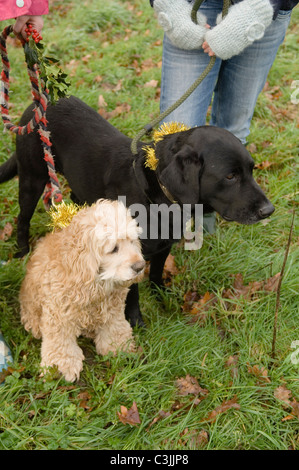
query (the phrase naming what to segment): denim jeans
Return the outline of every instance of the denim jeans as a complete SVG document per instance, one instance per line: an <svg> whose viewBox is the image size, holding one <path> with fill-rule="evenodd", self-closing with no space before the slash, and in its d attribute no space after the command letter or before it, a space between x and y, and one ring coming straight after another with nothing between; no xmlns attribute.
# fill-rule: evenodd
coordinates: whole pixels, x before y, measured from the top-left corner
<svg viewBox="0 0 299 470"><path fill-rule="evenodd" d="M258 96L265 84L268 74L276 56L278 48L283 41L290 21L291 11L280 11L277 17L266 30L264 37L245 49L241 54L225 61L217 58L214 66L205 79L182 105L165 118L166 122L174 121L181 122L192 127L206 124L206 117L209 106L213 100L211 114L210 125L221 127L230 131L244 143L249 133L250 125ZM209 63L210 57L200 49L189 51L178 49L164 36L160 107L163 112L178 99L192 85ZM209 0L202 3L200 10L207 18L207 22L212 28L216 23L216 17L222 10L222 0Z"/></svg>
<svg viewBox="0 0 299 470"><path fill-rule="evenodd" d="M8 367L9 363L13 362L13 360L11 352L3 337L3 336L0 330L0 372ZM1 386L1 382L0 384Z"/></svg>

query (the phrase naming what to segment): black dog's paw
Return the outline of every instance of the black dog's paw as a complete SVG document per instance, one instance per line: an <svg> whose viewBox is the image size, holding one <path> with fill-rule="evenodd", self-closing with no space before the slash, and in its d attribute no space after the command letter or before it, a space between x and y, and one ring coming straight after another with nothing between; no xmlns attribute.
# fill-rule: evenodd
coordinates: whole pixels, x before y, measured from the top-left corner
<svg viewBox="0 0 299 470"><path fill-rule="evenodd" d="M137 327L142 328L146 328L146 325L141 316L142 315L138 315L131 319L129 319L129 323L131 324L132 328Z"/></svg>
<svg viewBox="0 0 299 470"><path fill-rule="evenodd" d="M125 315L127 320L133 328L134 327L138 327L145 328L146 326L142 318L141 313L139 309L129 309L131 310L126 309Z"/></svg>

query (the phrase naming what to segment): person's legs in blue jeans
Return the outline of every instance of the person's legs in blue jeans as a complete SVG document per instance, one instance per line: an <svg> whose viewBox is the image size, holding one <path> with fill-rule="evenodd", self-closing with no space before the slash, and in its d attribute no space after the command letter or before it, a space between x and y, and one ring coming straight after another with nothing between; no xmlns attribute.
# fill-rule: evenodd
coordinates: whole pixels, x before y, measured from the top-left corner
<svg viewBox="0 0 299 470"><path fill-rule="evenodd" d="M222 62L219 72L218 79L215 89L210 125L221 127L230 131L244 143L250 131L250 126L256 102L260 93L263 89L271 67L274 61L279 47L283 41L290 19L290 12L282 12L278 16L267 29L263 38L244 50L241 54L230 59Z"/></svg>
<svg viewBox="0 0 299 470"><path fill-rule="evenodd" d="M195 81L205 69L209 63L210 57L204 53L202 49L188 51L180 49L172 45L169 39L165 35L163 47L160 109L162 113L165 110L179 99L183 94ZM182 103L178 108L165 118L164 122L181 122L192 127L198 126L206 124L206 116L218 78L219 71L221 64L221 59L216 59L215 65L201 84L196 89L187 100ZM222 2L219 0L209 1L211 8L207 9L203 12L207 17L208 24L215 25L217 16L222 10Z"/></svg>

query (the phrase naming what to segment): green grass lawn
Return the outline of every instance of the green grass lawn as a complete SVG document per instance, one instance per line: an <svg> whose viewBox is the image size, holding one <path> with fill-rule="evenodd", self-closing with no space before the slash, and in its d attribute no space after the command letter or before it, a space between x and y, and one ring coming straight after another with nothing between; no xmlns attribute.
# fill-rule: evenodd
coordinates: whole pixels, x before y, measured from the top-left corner
<svg viewBox="0 0 299 470"><path fill-rule="evenodd" d="M18 179L0 185L0 328L13 353L14 363L0 389L0 449L66 449L155 450L226 449L299 450L298 418L299 414L299 360L295 341L299 342L298 313L298 231L296 222L281 288L275 359L271 358L276 292L262 287L246 295L246 286L269 279L281 271L298 191L298 81L298 32L299 8L294 12L285 42L281 47L265 88L258 101L249 138L249 146L257 165L255 177L277 209L270 220L253 226L243 226L218 220L216 234L205 237L202 248L197 251L185 251L182 243L173 248L176 269L167 274L167 287L159 302L152 292L146 279L141 285L141 305L147 328L135 330L138 353L101 357L96 355L93 343L83 338L78 339L86 358L79 383L67 383L53 371L43 378L39 377L40 343L23 329L19 316L18 293L28 259L13 259L16 246L16 219L18 212ZM71 92L109 119L119 130L132 137L159 112L159 89L161 69L162 31L158 28L148 1L92 0L88 2L58 0L50 2L51 13L46 20L43 35L49 54L58 58L71 81ZM8 47L11 64L11 114L16 122L30 100L30 88L21 48L12 40ZM47 232L48 216L40 202L32 220L31 231L32 243ZM14 150L14 136L4 132L0 144L0 161L4 162ZM130 410L134 402L137 407L140 421L124 424L124 407ZM230 295L236 274L243 276L242 295ZM67 186L61 179L66 200L68 196Z"/></svg>

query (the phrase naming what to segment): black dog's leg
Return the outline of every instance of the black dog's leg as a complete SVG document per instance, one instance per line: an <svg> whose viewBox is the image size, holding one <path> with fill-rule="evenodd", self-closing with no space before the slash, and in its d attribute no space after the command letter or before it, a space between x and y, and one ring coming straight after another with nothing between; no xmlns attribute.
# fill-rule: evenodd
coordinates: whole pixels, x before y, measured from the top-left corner
<svg viewBox="0 0 299 470"><path fill-rule="evenodd" d="M143 321L140 310L139 305L139 293L138 284L133 284L130 288L126 301L125 314L126 319L128 320L132 327L136 326L137 325L143 327L146 325Z"/></svg>
<svg viewBox="0 0 299 470"><path fill-rule="evenodd" d="M155 254L151 257L149 278L150 282L153 286L163 287L162 275L165 262L170 252L171 246L172 245L170 245L161 252Z"/></svg>
<svg viewBox="0 0 299 470"><path fill-rule="evenodd" d="M19 201L20 211L18 217L17 239L18 243L18 248L19 250L14 256L18 258L26 255L29 251L29 237L30 221L40 197L42 194L47 182L47 176L40 179L39 175L35 178L19 178Z"/></svg>

